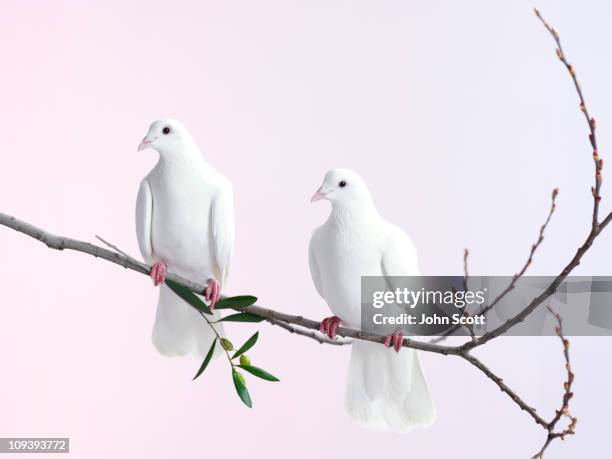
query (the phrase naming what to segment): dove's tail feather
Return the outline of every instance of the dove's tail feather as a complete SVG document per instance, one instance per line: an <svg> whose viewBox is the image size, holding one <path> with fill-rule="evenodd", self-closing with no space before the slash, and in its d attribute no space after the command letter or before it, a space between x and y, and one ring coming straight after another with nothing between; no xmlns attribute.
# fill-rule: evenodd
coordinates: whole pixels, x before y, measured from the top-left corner
<svg viewBox="0 0 612 459"><path fill-rule="evenodd" d="M157 310L152 338L156 348L161 354L169 356L182 356L190 354L203 358L207 354L214 339L215 335L198 311L188 304L165 285L161 285ZM217 320L222 316L215 310L210 320ZM219 333L223 334L223 324L216 324L215 327ZM216 346L215 355L222 351L220 346Z"/></svg>
<svg viewBox="0 0 612 459"><path fill-rule="evenodd" d="M407 432L416 428L429 426L435 419L435 409L420 363L418 354L415 350L404 348L398 353L379 344L360 341L355 341L352 346L345 404L348 414L364 427L376 430L389 430L397 432Z"/></svg>

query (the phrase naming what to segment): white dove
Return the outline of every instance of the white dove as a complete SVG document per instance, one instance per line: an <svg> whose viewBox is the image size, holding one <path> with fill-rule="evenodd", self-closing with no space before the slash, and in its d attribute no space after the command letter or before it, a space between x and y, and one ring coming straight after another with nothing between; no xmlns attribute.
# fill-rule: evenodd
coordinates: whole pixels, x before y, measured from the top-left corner
<svg viewBox="0 0 612 459"><path fill-rule="evenodd" d="M208 352L215 335L197 311L180 298L163 283L168 270L194 282L207 283L204 297L213 309L220 297L221 291L226 285L234 241L234 226L233 195L231 182L217 171L204 159L189 132L180 122L170 119L163 119L154 122L137 150L152 148L159 152L159 160L155 166L141 182L136 205L136 227L139 247L145 261L152 265L151 276L156 286L161 284L157 312L153 332L153 343L160 353L170 356L192 354L202 357ZM215 320L221 316L215 311Z"/></svg>
<svg viewBox="0 0 612 459"><path fill-rule="evenodd" d="M385 220L378 214L368 187L358 174L345 168L328 171L322 184L310 201L329 200L332 206L331 214L325 223L314 231L309 245L309 259L311 275L316 288L335 315L322 321L320 330L333 339L340 322L355 328L361 328L361 276L408 276L419 275L416 250L411 240L401 229ZM362 426L376 430L403 432L430 425L435 420L435 410L416 350L408 348L399 353L404 337L397 331L386 338L386 346L394 345L395 353L379 344L356 340L352 346L345 401L347 413Z"/></svg>

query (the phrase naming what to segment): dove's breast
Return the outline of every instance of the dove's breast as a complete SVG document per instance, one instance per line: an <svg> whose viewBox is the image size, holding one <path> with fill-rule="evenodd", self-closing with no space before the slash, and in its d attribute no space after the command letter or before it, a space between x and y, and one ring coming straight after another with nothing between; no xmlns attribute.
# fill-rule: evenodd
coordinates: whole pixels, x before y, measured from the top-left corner
<svg viewBox="0 0 612 459"><path fill-rule="evenodd" d="M382 276L382 253L386 239L384 229L377 226L354 228L343 227L328 222L317 230L313 236L313 247L325 299L332 312L344 321L354 327L360 328L361 316L361 276Z"/></svg>
<svg viewBox="0 0 612 459"><path fill-rule="evenodd" d="M169 269L196 282L202 282L214 276L214 260L210 225L211 207L214 196L219 192L219 185L196 168L160 169L151 172L147 179L151 188L153 205L152 213L151 234L152 249L155 259L162 260L167 264Z"/></svg>

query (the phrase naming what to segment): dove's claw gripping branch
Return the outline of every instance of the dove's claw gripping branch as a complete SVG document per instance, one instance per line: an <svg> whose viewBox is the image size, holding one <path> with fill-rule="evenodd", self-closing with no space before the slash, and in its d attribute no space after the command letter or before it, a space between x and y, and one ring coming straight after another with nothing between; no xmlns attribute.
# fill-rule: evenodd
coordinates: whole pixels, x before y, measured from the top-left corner
<svg viewBox="0 0 612 459"><path fill-rule="evenodd" d="M159 262L154 263L151 268L150 275L153 281L155 286L157 286L164 283L166 277L167 271L167 267L166 263L162 261L157 261Z"/></svg>
<svg viewBox="0 0 612 459"><path fill-rule="evenodd" d="M342 321L339 317L335 316L330 316L332 317L325 318L320 324L319 328L320 332L324 333L331 339L335 339L337 329L340 325Z"/></svg>
<svg viewBox="0 0 612 459"><path fill-rule="evenodd" d="M398 330L392 334L385 337L384 345L388 348L389 348L392 344L395 351L398 352L401 350L403 344L403 340L404 338L400 331Z"/></svg>
<svg viewBox="0 0 612 459"><path fill-rule="evenodd" d="M221 293L221 288L219 283L214 279L209 279L207 282L207 286L204 292L204 296L206 300L210 302L209 306L212 311L220 299Z"/></svg>

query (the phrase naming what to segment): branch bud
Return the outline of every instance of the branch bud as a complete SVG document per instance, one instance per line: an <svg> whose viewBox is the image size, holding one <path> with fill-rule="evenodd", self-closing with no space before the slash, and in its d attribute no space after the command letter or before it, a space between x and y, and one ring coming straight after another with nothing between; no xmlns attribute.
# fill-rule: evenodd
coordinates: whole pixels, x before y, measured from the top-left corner
<svg viewBox="0 0 612 459"><path fill-rule="evenodd" d="M555 28L551 28L551 32L555 39L556 40L558 41L559 40L559 36L558 32Z"/></svg>

